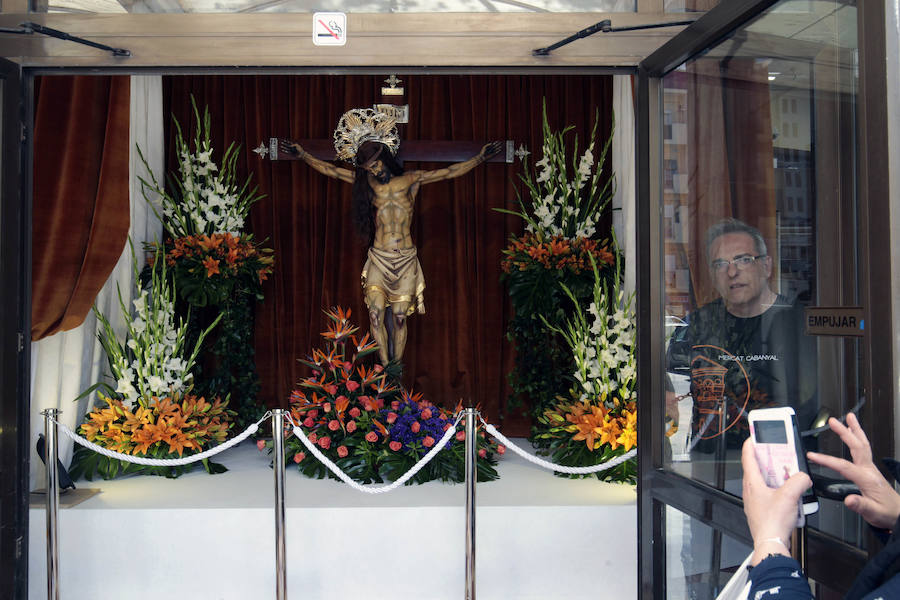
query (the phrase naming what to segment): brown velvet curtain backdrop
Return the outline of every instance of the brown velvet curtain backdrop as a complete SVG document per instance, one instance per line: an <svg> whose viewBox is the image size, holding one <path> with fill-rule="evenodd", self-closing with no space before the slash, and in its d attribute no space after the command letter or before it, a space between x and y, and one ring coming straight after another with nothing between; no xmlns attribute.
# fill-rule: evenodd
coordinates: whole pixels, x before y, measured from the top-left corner
<svg viewBox="0 0 900 600"><path fill-rule="evenodd" d="M128 76L42 76L35 80L32 305L32 339L37 340L57 332L75 328L83 322L97 295L123 251L129 226L129 136L130 80Z"/></svg>
<svg viewBox="0 0 900 600"><path fill-rule="evenodd" d="M250 150L271 136L299 139L331 139L335 125L346 110L383 101L380 92L387 73L377 76L217 76L167 77L164 81L165 110L174 114L185 129L190 129L190 94L201 108L207 104L212 114L216 157L232 139L243 145L241 165L268 196L252 209L250 227L255 236L275 249L276 267L257 310L255 350L262 387L260 398L269 405L284 405L296 382L308 372L296 359L307 357L313 346L323 346L324 308L339 305L350 308L362 334L369 326L359 279L367 246L357 239L351 221L350 185L324 177L300 162L262 160ZM412 231L426 278L425 314L411 317L403 380L406 386L436 404L451 407L459 400L479 402L493 422L503 421L511 433L528 433L520 409L508 409L506 375L512 367L514 348L504 337L510 310L506 289L500 282L500 261L510 233L521 233L521 220L491 210L496 207L517 208L515 190L521 165L491 162L458 179L423 186L419 193ZM512 140L530 149L533 163L541 148L541 104L545 97L552 128L575 125L582 148L597 112L600 116L599 137L602 141L610 132L612 79L608 76L408 76L403 76L411 123L400 126L401 140L470 141ZM406 162L405 169L433 169L445 164ZM167 135L169 169L174 168L171 126ZM609 231L610 217L606 221L600 231Z"/></svg>
<svg viewBox="0 0 900 600"><path fill-rule="evenodd" d="M710 58L703 58L689 64L687 69L688 121L689 224L691 231L685 247L689 259L695 306L699 307L717 298L706 261L705 234L709 227L724 218L734 217L760 229L774 263L772 281L777 282L779 277L776 235L776 205L773 162L774 158L771 122L769 87L765 65L757 64L751 59L733 59L726 61Z"/></svg>

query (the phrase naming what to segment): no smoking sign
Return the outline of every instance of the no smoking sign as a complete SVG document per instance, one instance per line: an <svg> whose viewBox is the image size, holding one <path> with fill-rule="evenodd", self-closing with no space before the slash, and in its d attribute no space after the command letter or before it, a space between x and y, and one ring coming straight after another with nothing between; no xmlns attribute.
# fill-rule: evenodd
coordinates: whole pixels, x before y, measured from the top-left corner
<svg viewBox="0 0 900 600"><path fill-rule="evenodd" d="M313 30L312 37L315 45L332 45L341 46L346 44L346 14L335 12L321 12L313 14Z"/></svg>

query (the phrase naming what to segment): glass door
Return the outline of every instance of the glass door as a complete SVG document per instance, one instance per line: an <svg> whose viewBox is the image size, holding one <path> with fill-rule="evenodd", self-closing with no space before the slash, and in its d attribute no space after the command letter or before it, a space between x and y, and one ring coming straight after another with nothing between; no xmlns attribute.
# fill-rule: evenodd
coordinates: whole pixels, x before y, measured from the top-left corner
<svg viewBox="0 0 900 600"><path fill-rule="evenodd" d="M755 408L790 406L795 410L805 448L842 455L842 442L823 426L828 417L857 411L868 432L891 422L891 395L876 401L866 357L879 350L867 328L870 270L865 262L873 241L865 227L873 200L866 202L860 168L863 98L858 37L860 18L857 2L784 0L779 2L733 2L718 6L644 62L641 71L642 128L648 177L641 192L640 270L646 279L638 287L647 320L639 337L643 425L641 475L642 591L645 597L714 599L733 571L752 550L742 511L740 448L749 433L747 414ZM835 473L814 469L813 477L820 495L820 511L808 519L803 558L822 595L846 589L866 554L868 531L859 517L845 508L834 488ZM853 326L817 327L836 314L852 317Z"/></svg>
<svg viewBox="0 0 900 600"><path fill-rule="evenodd" d="M27 597L28 479L29 425L27 365L28 356L25 329L28 308L25 304L30 243L30 220L23 204L21 168L24 118L20 65L0 59L0 281L5 292L0 297L0 375L0 456L0 557L0 586L11 599Z"/></svg>

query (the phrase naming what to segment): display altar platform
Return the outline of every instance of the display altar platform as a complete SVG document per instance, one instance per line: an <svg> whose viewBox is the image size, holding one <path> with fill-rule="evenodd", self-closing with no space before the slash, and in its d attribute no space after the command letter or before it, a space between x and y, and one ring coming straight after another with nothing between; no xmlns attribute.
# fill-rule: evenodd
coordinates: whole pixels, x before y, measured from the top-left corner
<svg viewBox="0 0 900 600"><path fill-rule="evenodd" d="M140 475L112 481L76 481L79 488L101 488L101 492L59 513L59 596L66 600L125 598L132 600L199 599L199 600L275 599L274 485L270 457L248 441L213 458L230 469L225 474L209 475L200 469L174 480ZM461 600L465 599L465 485L433 482L419 486L406 486L387 494L362 494L335 480L310 480L288 467L285 485L288 598L299 600ZM627 599L637 597L636 492L632 486L602 483L595 479L563 480L509 452L499 462L500 480L477 484L477 600L575 600L605 598ZM29 599L47 598L45 509L31 508L29 531ZM526 440L516 439L516 445L530 450Z"/></svg>

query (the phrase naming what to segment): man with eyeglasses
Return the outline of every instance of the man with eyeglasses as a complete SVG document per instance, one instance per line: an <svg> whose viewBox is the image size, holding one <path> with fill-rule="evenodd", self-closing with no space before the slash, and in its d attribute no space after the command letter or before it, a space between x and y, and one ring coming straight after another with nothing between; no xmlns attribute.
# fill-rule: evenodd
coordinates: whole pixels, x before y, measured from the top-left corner
<svg viewBox="0 0 900 600"><path fill-rule="evenodd" d="M816 413L816 349L814 340L805 334L801 308L770 288L773 263L759 230L737 219L727 219L711 226L706 235L706 258L713 284L720 297L692 312L683 340L669 347L669 371L689 373L694 404L691 434L693 447L701 451L711 452L717 447L738 448L749 432L745 415L752 409L771 406L793 406L801 429L809 427Z"/></svg>
<svg viewBox="0 0 900 600"><path fill-rule="evenodd" d="M668 371L690 375L690 390L693 404L688 446L681 455L689 454L689 472L692 477L739 496L741 488L740 448L749 433L746 415L751 409L775 406L793 406L801 429L809 427L816 413L816 348L814 340L805 334L801 309L769 286L774 262L758 229L736 219L727 219L712 226L706 235L706 259L713 285L720 297L691 312L683 334L670 343L667 353ZM713 600L718 592L717 580L707 574L717 570L709 564L710 557L694 552L694 547L708 547L712 542L711 531L692 519L685 523L683 535L692 542L684 544L681 558L685 576L686 596L693 600ZM674 392L667 392L667 407L673 398Z"/></svg>

